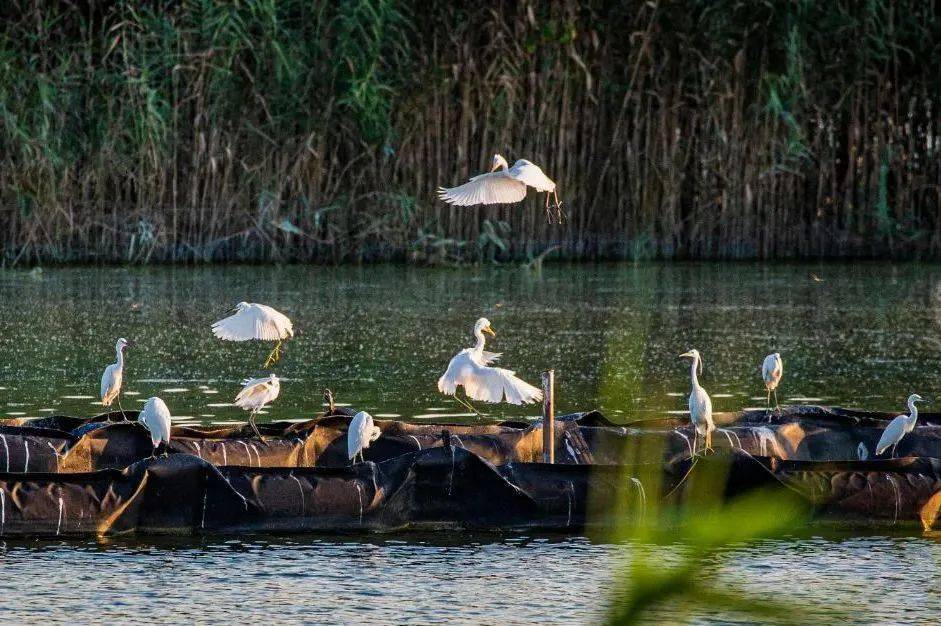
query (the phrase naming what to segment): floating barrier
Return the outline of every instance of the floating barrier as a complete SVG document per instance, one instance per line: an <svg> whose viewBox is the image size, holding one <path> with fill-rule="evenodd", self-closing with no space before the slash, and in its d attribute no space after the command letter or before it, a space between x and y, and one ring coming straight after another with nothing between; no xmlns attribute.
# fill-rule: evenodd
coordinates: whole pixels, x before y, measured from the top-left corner
<svg viewBox="0 0 941 626"><path fill-rule="evenodd" d="M719 464L725 473L723 497L733 497L757 488L784 486L806 503L814 519L858 525L937 525L941 505L941 422L935 414L923 415L916 429L901 442L898 459L861 459L860 443L869 454L891 415L804 406L787 408L769 422L763 411L718 415L713 454L692 459L692 430L684 420L667 419L617 426L595 411L555 418L555 464L542 463L542 425L514 421L491 425L415 424L377 420L382 435L366 452L367 462L351 466L346 456L346 429L352 416L343 413L305 422L261 425L265 440L254 439L246 428L175 428L167 457L150 458L153 450L146 430L114 413L86 420L68 417L0 422L0 537L140 533L388 531L403 528L435 528L579 530L591 525L614 527L624 514L643 515L648 506L684 501L696 484L695 475Z"/></svg>

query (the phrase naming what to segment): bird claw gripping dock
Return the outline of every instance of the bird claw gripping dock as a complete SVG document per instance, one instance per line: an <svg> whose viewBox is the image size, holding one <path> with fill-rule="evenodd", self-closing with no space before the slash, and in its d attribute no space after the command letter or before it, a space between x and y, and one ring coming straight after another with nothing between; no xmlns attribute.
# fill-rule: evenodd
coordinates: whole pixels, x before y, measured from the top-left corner
<svg viewBox="0 0 941 626"><path fill-rule="evenodd" d="M936 527L941 508L941 417L928 413L898 447L901 458L859 460L862 449L871 453L891 415L814 406L785 407L769 424L764 411L716 415L715 454L691 457L693 432L687 422L665 418L619 427L595 411L557 417L553 426L555 464L543 463L542 423L512 422L491 425L421 424L377 420L381 435L365 452L366 462L349 465L346 434L353 412L340 413L302 423L261 424L263 441L246 428L174 428L167 456L154 458L149 432L115 412L86 420L64 416L0 422L0 537L138 533L387 531L406 528L534 529L572 531L616 525L624 515L642 514L652 501L668 504L681 502L697 488L696 474L722 466L722 498L731 498L758 488L781 487L805 501L814 519L864 526L888 525Z"/></svg>

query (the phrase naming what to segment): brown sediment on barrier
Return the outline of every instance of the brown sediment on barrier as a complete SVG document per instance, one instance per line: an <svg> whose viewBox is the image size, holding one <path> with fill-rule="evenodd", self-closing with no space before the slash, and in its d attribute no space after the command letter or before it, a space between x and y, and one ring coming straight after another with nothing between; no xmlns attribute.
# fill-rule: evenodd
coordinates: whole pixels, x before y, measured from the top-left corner
<svg viewBox="0 0 941 626"><path fill-rule="evenodd" d="M808 461L858 460L875 457L874 448L892 414L878 413L814 406L792 406L770 417L763 411L716 415L718 426L712 441L718 453L738 449L755 456ZM0 472L85 472L103 469L122 469L154 453L146 428L132 421L124 421L119 412L87 419L60 416L24 421L10 420L0 423ZM352 411L297 423L280 422L260 425L265 440L255 438L247 427L175 427L168 452L195 455L218 466L293 467L339 467L348 465L346 434ZM559 416L555 423L555 462L561 464L621 464L640 454L639 447L655 450L670 462L691 456L695 435L687 419L673 418L646 420L617 426L596 411ZM383 435L365 451L365 459L380 462L411 452L444 445L443 434L449 433L453 445L464 448L497 466L515 462L537 463L543 459L542 422L505 422L497 424L416 424L398 421L376 420ZM941 415L926 414L898 446L897 456L941 458Z"/></svg>

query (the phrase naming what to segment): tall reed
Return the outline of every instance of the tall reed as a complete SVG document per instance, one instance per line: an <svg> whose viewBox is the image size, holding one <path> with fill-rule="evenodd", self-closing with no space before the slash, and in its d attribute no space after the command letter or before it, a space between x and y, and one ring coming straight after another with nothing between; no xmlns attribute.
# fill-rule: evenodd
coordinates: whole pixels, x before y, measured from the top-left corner
<svg viewBox="0 0 941 626"><path fill-rule="evenodd" d="M9 0L0 10L0 249L4 264L61 261L160 261L409 259L421 262L473 259L531 258L557 244L556 256L586 258L769 258L879 256L933 258L941 257L941 170L938 101L941 90L941 23L934 3L912 0L744 3L732 0L495 2L384 0L241 0L223 3L210 0ZM549 225L533 193L522 206L460 209L436 201L435 186L460 182L484 168L493 152L538 162L557 180L570 219L562 226Z"/></svg>

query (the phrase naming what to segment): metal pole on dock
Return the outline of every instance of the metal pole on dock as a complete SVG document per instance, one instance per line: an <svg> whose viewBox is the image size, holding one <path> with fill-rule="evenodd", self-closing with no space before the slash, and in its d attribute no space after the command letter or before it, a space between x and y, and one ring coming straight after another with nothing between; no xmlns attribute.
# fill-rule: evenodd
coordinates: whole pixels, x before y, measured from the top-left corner
<svg viewBox="0 0 941 626"><path fill-rule="evenodd" d="M550 369L542 373L542 385L544 397L543 410L543 434L544 462L550 464L554 463L554 392L554 370Z"/></svg>

